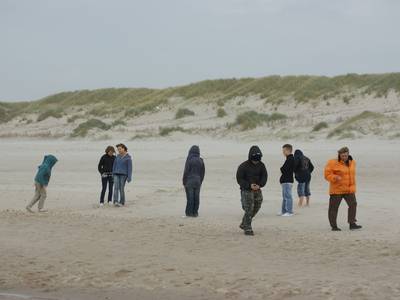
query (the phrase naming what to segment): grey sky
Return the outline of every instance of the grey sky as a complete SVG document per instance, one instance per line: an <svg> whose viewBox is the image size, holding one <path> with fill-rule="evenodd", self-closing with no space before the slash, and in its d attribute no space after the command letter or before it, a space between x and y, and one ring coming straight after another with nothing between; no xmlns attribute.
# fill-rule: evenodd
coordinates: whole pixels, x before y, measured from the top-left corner
<svg viewBox="0 0 400 300"><path fill-rule="evenodd" d="M400 26L400 1L395 0L131 0L0 0L0 100L13 100L36 99L59 91L108 87L162 87L180 85L205 79L294 74L314 74L331 75L354 72L363 73L400 71L400 41L398 37Z"/></svg>

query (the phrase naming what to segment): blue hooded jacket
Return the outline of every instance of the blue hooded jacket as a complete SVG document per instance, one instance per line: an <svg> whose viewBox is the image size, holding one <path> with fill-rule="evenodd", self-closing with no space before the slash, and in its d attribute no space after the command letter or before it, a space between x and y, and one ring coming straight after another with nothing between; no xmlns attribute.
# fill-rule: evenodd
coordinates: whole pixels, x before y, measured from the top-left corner
<svg viewBox="0 0 400 300"><path fill-rule="evenodd" d="M114 161L113 166L112 173L115 175L123 175L127 176L127 181L131 183L132 177L132 160L131 156L127 153L123 156L119 155L117 155Z"/></svg>
<svg viewBox="0 0 400 300"><path fill-rule="evenodd" d="M51 175L51 172L52 168L56 163L58 161L56 157L52 155L45 155L42 163L38 168L38 170L34 180L38 183L44 186L48 186Z"/></svg>

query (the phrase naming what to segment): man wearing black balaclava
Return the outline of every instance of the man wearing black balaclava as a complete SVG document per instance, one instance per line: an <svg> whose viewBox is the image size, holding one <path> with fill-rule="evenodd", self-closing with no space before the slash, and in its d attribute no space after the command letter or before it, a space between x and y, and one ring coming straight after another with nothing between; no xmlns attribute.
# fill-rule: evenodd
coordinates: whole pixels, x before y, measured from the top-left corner
<svg viewBox="0 0 400 300"><path fill-rule="evenodd" d="M245 235L254 235L251 224L254 217L261 207L263 199L261 188L265 186L268 176L266 168L264 164L261 160L262 156L262 152L258 146L252 146L249 151L248 160L242 163L238 168L236 176L241 192L241 199L242 207L245 212L243 218L240 228L244 230Z"/></svg>

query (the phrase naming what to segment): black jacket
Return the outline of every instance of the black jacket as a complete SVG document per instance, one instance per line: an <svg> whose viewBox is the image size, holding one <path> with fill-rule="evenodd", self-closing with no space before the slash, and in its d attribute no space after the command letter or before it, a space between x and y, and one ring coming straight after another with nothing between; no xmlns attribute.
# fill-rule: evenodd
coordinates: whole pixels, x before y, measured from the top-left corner
<svg viewBox="0 0 400 300"><path fill-rule="evenodd" d="M294 181L293 175L294 171L294 158L293 154L291 154L286 157L286 160L282 167L280 169L282 174L280 178L280 183L293 183Z"/></svg>
<svg viewBox="0 0 400 300"><path fill-rule="evenodd" d="M114 160L115 160L115 156L109 156L108 154L104 154L100 159L98 166L98 170L100 174L107 173L112 173Z"/></svg>
<svg viewBox="0 0 400 300"><path fill-rule="evenodd" d="M304 156L301 150L296 150L294 156L294 168L295 176L296 180L300 183L309 182L311 179L311 173L313 172L314 168L314 167L311 161L308 157Z"/></svg>
<svg viewBox="0 0 400 300"><path fill-rule="evenodd" d="M267 170L263 162L260 161L256 164L252 162L250 158L253 153L262 153L258 146L252 146L249 151L249 159L241 164L240 165L237 170L236 178L241 190L251 190L251 184L258 184L261 188L265 186L267 182L268 176Z"/></svg>
<svg viewBox="0 0 400 300"><path fill-rule="evenodd" d="M182 180L184 186L189 187L200 187L204 179L205 173L205 167L203 159L200 156L200 150L198 146L192 146L189 151L188 156L186 161Z"/></svg>

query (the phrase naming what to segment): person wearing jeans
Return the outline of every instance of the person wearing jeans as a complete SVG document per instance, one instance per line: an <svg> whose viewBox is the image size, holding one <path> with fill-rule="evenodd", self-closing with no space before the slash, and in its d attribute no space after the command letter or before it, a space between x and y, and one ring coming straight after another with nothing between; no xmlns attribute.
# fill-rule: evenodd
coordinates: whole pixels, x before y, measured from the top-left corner
<svg viewBox="0 0 400 300"><path fill-rule="evenodd" d="M284 144L282 148L283 154L286 158L286 159L282 167L280 168L281 172L280 182L282 189L282 205L281 212L278 214L285 217L293 216L293 205L292 188L294 180L293 176L294 170L294 157L292 153L293 149L292 145L288 144Z"/></svg>
<svg viewBox="0 0 400 300"><path fill-rule="evenodd" d="M131 182L132 178L132 160L131 156L126 152L128 151L127 147L123 144L119 144L115 147L117 147L118 154L114 160L113 169L114 191L114 197L113 201L115 206L125 206L125 186L126 182Z"/></svg>
<svg viewBox="0 0 400 300"><path fill-rule="evenodd" d="M205 168L203 159L200 156L200 150L198 146L195 145L190 148L186 161L182 181L185 188L186 196L187 200L185 212L185 217L198 217L198 213L200 201L200 191L202 183L204 179L205 173Z"/></svg>
<svg viewBox="0 0 400 300"><path fill-rule="evenodd" d="M100 206L102 207L104 204L104 199L106 191L108 185L108 204L112 204L113 188L113 173L112 175L114 161L116 156L114 155L115 151L114 147L108 146L105 151L105 153L100 159L98 166L98 170L101 176L102 188L100 196Z"/></svg>
<svg viewBox="0 0 400 300"><path fill-rule="evenodd" d="M284 216L288 216L293 214L293 202L292 191L293 183L281 183L282 191L282 197L283 201L282 202L282 206L281 215Z"/></svg>
<svg viewBox="0 0 400 300"><path fill-rule="evenodd" d="M329 192L330 196L329 203L328 217L332 231L342 231L337 225L337 217L339 206L343 198L345 200L348 206L348 221L350 230L356 230L362 228L362 226L357 224L356 216L357 204L355 193L356 193L356 182L355 175L356 165L355 161L351 155L349 155L349 150L346 146L338 150L338 158L329 160L325 168L324 175L326 180L330 183Z"/></svg>
<svg viewBox="0 0 400 300"><path fill-rule="evenodd" d="M239 184L241 193L241 202L244 213L241 224L238 226L243 230L245 235L253 236L254 234L252 227L252 221L260 209L263 201L263 197L261 189L266 185L268 177L267 169L262 161L262 152L258 146L252 146L249 151L248 159L238 167L236 176L238 184Z"/></svg>
<svg viewBox="0 0 400 300"><path fill-rule="evenodd" d="M117 206L125 205L125 185L127 180L127 176L125 175L120 174L116 174L113 176L114 186L114 204Z"/></svg>

